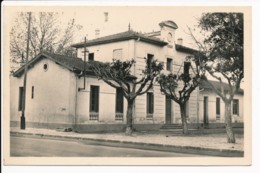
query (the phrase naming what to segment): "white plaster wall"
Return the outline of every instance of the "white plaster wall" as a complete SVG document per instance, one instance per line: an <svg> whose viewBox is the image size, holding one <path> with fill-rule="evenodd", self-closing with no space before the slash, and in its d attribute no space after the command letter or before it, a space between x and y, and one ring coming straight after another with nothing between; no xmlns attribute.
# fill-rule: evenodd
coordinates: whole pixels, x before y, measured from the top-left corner
<svg viewBox="0 0 260 173"><path fill-rule="evenodd" d="M28 71L27 76L26 104L25 114L27 122L48 123L67 123L72 124L74 119L74 104L72 104L74 101L73 93L75 89L75 83L73 83L75 77L73 73L59 65L48 59L42 59L37 63ZM11 80L11 118L12 121L20 121L21 111L18 111L19 86L23 86L23 81L24 77L22 76L18 78L14 77ZM44 72L43 65L44 63L48 63L48 70ZM31 98L32 86L34 86L34 99Z"/></svg>
<svg viewBox="0 0 260 173"><path fill-rule="evenodd" d="M80 90L82 91L77 92L77 105L76 109L77 119L77 124L83 124L104 123L125 123L126 121L127 102L125 98L124 101L124 110L123 121L115 121L115 111L116 93L116 89L108 85L102 81L92 77L86 77L86 86L85 90ZM90 98L89 99L90 91L90 86L92 85L99 86L99 121L89 120L89 116ZM78 87L83 87L83 83L84 83L83 77L79 78L77 83Z"/></svg>
<svg viewBox="0 0 260 173"><path fill-rule="evenodd" d="M216 120L216 98L219 97L217 94L212 91L208 90L202 90L204 91L200 91L199 102L199 117L201 124L203 121L204 108L203 106L204 96L208 96L208 116L209 122L225 122L225 105L221 98L220 99L220 120ZM234 96L234 99L239 99L239 115L232 115L232 121L235 122L243 122L243 105L244 107L243 99L243 95L238 94Z"/></svg>
<svg viewBox="0 0 260 173"><path fill-rule="evenodd" d="M126 40L128 41L123 41L105 44L100 45L96 45L87 47L90 53L94 53L94 60L96 61L107 62L111 62L113 58L113 50L118 49L122 49L123 51L122 60L128 60L134 58L134 40ZM77 52L77 56L83 60L84 60L84 53L83 55L84 48L78 48Z"/></svg>

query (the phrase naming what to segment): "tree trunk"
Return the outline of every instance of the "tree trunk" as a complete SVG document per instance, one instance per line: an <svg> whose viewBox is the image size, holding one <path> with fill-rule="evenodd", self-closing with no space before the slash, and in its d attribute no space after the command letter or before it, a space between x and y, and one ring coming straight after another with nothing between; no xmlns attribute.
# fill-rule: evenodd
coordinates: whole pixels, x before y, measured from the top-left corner
<svg viewBox="0 0 260 173"><path fill-rule="evenodd" d="M185 104L180 104L181 118L182 122L183 134L188 134L189 132L188 131L188 127L185 111Z"/></svg>
<svg viewBox="0 0 260 173"><path fill-rule="evenodd" d="M133 131L133 106L134 100L129 100L131 99L127 100L128 102L127 113L127 117L126 132L125 130L126 135L131 135Z"/></svg>
<svg viewBox="0 0 260 173"><path fill-rule="evenodd" d="M230 143L235 143L235 136L233 132L232 125L231 110L231 101L226 101L225 104L225 122L226 128L227 138L227 142Z"/></svg>

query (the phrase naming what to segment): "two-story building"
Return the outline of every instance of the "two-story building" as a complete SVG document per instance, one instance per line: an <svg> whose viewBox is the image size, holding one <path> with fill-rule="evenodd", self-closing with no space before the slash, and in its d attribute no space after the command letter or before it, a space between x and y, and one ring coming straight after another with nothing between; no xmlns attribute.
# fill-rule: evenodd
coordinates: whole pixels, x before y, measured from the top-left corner
<svg viewBox="0 0 260 173"><path fill-rule="evenodd" d="M137 62L131 71L133 76L140 77L145 66L145 59L156 59L165 64L165 68L164 73L174 72L175 73L181 73L186 56L190 56L195 50L182 45L182 39L175 42L176 38L175 31L178 27L173 21L165 21L160 23L160 31L145 34L141 33L135 32L130 29L124 32L94 39L72 45L77 51L77 58L47 53L42 53L28 62L27 84L26 91L26 106L25 113L27 126L56 128L65 127L72 127L76 130L81 132L85 131L89 132L100 131L121 131L125 128L127 103L121 91L110 86L95 77L92 71L85 67L86 73L84 78L84 53L85 46L88 51L86 61L97 61L106 62L115 59L128 60L133 59ZM181 123L179 105L162 94L158 84L154 84L153 88L147 93L136 98L134 106L134 128L138 130L158 130L165 124L176 124ZM24 91L23 84L23 78L25 66L23 66L15 72L11 78L11 126L18 126L20 122L21 111L22 107L22 95ZM200 106L200 92L198 87L191 95L186 108L189 123L198 125L203 122Z"/></svg>

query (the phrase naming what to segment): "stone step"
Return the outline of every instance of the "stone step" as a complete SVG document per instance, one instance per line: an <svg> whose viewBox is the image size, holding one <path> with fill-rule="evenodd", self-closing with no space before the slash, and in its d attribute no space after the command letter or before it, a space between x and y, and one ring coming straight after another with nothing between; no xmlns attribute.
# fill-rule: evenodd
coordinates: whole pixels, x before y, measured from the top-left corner
<svg viewBox="0 0 260 173"><path fill-rule="evenodd" d="M180 124L166 124L162 126L161 129L182 129L182 125Z"/></svg>

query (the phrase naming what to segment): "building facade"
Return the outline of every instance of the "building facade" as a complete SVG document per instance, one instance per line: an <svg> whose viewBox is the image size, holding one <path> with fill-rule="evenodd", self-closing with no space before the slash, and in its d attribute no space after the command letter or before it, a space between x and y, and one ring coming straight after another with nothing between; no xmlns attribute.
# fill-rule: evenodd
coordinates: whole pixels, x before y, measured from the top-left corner
<svg viewBox="0 0 260 173"><path fill-rule="evenodd" d="M84 51L86 46L87 52L86 61L95 61L108 62L114 59L127 60L134 59L136 63L131 70L133 76L140 77L145 66L145 60L151 58L163 62L165 68L163 73L181 73L183 69L183 64L187 56L190 56L195 50L182 45L182 40L180 39L176 42L175 30L179 27L172 21L165 21L160 23L161 30L156 32L148 33L144 34L135 32L130 29L128 31L112 35L89 40L85 43L79 43L72 45L77 51L77 58L70 57L46 53L42 53L28 62L27 64L29 68L27 75L26 100L26 107L25 111L27 126L48 127L52 128L67 127L72 127L78 131L85 131L89 132L100 131L120 131L124 130L126 122L127 101L125 100L121 91L112 87L97 79L91 70L84 67ZM134 106L134 118L133 122L134 126L137 130L157 130L165 124L177 124L181 123L181 119L179 105L174 102L161 93L159 85L155 83L152 89L147 93L136 98ZM11 126L18 126L20 121L22 100L21 99L22 93L24 92L23 85L24 66L15 72L11 80ZM187 105L188 122L199 126L203 121L203 116L201 116L201 105L202 93L198 87L191 95ZM87 72L84 78L83 74L84 68ZM218 119L223 123L223 119ZM238 102L241 106L242 101Z"/></svg>

